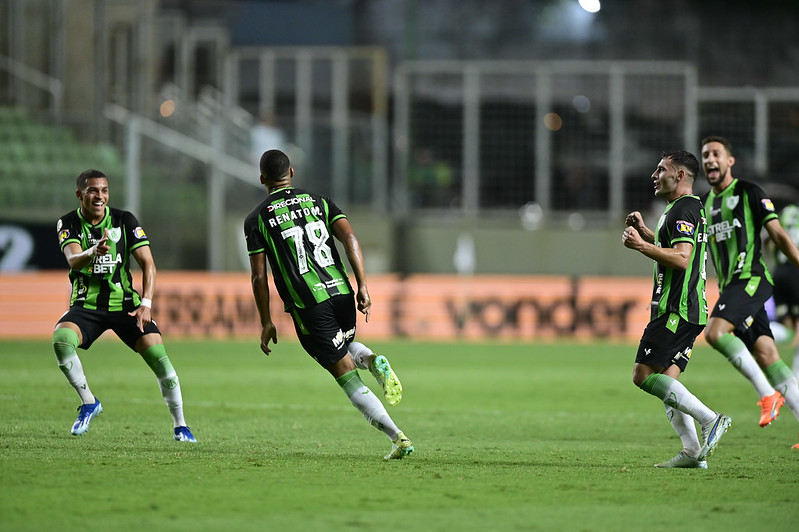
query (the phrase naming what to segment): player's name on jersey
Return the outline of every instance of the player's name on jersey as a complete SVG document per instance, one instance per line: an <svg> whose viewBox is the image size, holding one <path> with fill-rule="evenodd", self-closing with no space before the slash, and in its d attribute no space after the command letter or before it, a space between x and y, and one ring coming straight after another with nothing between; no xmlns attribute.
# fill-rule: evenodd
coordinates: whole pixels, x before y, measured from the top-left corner
<svg viewBox="0 0 799 532"><path fill-rule="evenodd" d="M291 210L285 213L277 214L273 217L268 219L268 223L272 228L292 220L306 218L312 216L319 218L323 216L321 208L317 206L313 206L311 207L305 207L301 209Z"/></svg>

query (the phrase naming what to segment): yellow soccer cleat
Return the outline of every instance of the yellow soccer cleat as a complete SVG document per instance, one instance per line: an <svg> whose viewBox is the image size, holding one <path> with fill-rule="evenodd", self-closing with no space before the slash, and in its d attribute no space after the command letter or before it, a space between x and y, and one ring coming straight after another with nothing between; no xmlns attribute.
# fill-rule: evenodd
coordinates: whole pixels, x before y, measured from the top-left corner
<svg viewBox="0 0 799 532"><path fill-rule="evenodd" d="M393 440L392 450L384 457L384 460L401 459L409 455L414 452L414 447L411 441L400 431L395 440Z"/></svg>
<svg viewBox="0 0 799 532"><path fill-rule="evenodd" d="M385 356L377 354L373 354L370 358L369 365L369 370L377 381L382 387L385 398L389 405L393 406L399 403L402 398L402 385L394 372Z"/></svg>

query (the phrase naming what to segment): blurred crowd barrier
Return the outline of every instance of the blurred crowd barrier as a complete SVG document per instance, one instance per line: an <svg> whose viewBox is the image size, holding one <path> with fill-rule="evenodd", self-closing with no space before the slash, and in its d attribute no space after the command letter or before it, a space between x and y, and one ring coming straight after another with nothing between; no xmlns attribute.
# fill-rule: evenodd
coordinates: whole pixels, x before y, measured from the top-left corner
<svg viewBox="0 0 799 532"><path fill-rule="evenodd" d="M360 339L459 340L482 341L486 340L529 341L565 339L637 341L648 321L652 280L647 277L488 276L424 275L407 276L381 275L368 279L373 305L369 323L359 316L358 333ZM260 331L248 273L160 272L153 307L154 318L165 336L177 338L251 338L256 342ZM0 339L21 338L49 338L55 323L67 309L70 287L66 273L41 273L0 274ZM296 335L289 315L284 312L277 294L272 292L272 313L280 339ZM717 291L712 281L707 291L711 303L717 298Z"/></svg>

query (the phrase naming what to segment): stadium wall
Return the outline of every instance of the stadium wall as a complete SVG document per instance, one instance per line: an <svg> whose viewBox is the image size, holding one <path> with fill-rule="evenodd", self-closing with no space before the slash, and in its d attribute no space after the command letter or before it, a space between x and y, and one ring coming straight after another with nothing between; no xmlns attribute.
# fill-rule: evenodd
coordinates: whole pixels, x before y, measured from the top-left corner
<svg viewBox="0 0 799 532"><path fill-rule="evenodd" d="M507 341L532 341L561 339L637 341L648 319L652 279L645 277L498 276L414 275L404 277L392 274L371 276L369 286L374 305L369 323L359 319L359 337L366 339L406 338L415 340L468 341L502 340ZM260 331L248 273L159 272L157 292L153 307L154 317L165 336L179 338L259 338ZM0 339L25 338L49 338L55 323L67 308L70 287L66 273L42 272L0 275ZM272 293L272 313L281 339L295 334L289 315L283 312L277 294ZM709 299L714 302L718 292L713 288L708 290Z"/></svg>

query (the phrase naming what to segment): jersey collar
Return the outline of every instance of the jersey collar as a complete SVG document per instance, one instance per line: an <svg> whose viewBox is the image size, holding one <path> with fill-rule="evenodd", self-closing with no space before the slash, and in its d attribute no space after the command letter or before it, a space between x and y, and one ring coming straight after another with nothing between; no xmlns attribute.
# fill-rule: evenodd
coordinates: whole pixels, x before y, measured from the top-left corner
<svg viewBox="0 0 799 532"><path fill-rule="evenodd" d="M77 207L77 213L79 217L82 221L87 223L95 227L100 225L108 218L109 214L109 208L107 205L105 208L105 213L102 218L97 224L93 224L83 216L82 212L81 207Z"/></svg>

